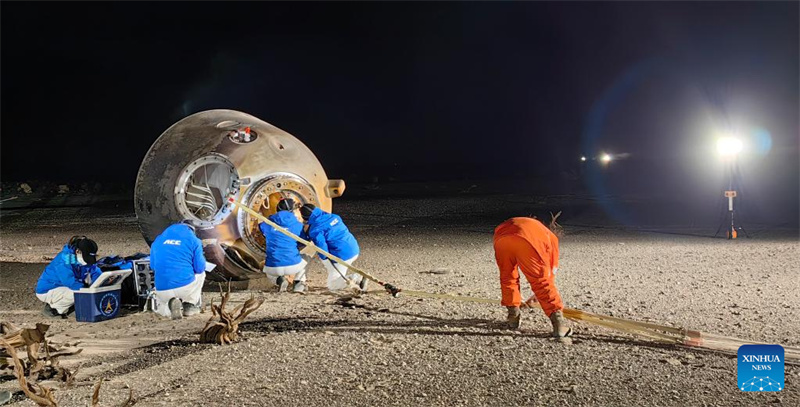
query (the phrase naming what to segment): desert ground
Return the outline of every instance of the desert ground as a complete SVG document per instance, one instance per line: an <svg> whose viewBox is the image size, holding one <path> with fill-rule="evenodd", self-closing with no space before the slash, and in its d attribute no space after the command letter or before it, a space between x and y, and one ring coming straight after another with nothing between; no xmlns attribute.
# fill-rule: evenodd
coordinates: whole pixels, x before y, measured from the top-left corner
<svg viewBox="0 0 800 407"><path fill-rule="evenodd" d="M231 406L518 405L711 406L800 405L800 366L786 363L784 391L773 393L743 393L737 389L736 355L658 344L586 324L574 324L576 333L571 345L549 339L550 324L540 310L526 310L521 331L504 330L504 307L390 296L376 290L351 301L325 291L322 265L313 263L309 273L310 292L306 295L274 293L265 286L232 294L237 304L254 295L267 301L241 325L242 341L227 347L197 343L198 333L209 316L209 312L175 322L132 310L111 321L92 324L66 320L47 320L54 340L82 340L83 353L62 360L67 366L80 367L76 386L55 391L61 406L91 405L92 384L101 378L108 379L100 393L101 406L119 405L127 398L129 385L140 406ZM403 288L493 298L500 296L492 245L492 228L507 218L562 209L561 267L556 281L567 306L591 312L696 329L707 332L786 346L800 346L800 242L796 229L751 230L752 238L733 241L709 238L716 228L622 228L600 218L601 210L575 197L530 197L515 195L458 195L447 197L341 199L334 207L359 240L363 252L356 265ZM3 207L0 213L0 319L30 327L44 321L33 288L42 268L72 234L87 234L99 243L101 255L147 252L130 204L124 201L61 206ZM0 389L14 391L13 405L35 405L19 393L16 382L4 377ZM210 284L203 301L218 297L216 285ZM449 270L446 274L428 273L437 267Z"/></svg>

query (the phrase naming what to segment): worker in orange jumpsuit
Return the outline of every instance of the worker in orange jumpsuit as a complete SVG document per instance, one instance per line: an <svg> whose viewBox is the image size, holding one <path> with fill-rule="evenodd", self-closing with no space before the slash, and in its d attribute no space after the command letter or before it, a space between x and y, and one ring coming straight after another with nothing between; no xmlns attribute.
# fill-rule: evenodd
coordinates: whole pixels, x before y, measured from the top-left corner
<svg viewBox="0 0 800 407"><path fill-rule="evenodd" d="M530 306L533 298L523 304L520 293L520 269L530 284L535 298L551 321L553 326L553 336L558 337L570 336L572 332L563 316L563 305L561 297L555 285L555 276L558 266L559 253L557 236L538 220L525 217L516 217L503 222L494 231L494 246L496 261L499 267L502 296L502 305L508 308L508 326L513 329L519 328L521 316L520 306Z"/></svg>

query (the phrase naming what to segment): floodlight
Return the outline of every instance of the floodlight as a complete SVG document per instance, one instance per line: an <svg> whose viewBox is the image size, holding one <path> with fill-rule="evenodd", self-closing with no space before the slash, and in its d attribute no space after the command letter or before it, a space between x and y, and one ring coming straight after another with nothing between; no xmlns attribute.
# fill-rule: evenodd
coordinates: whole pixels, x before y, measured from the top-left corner
<svg viewBox="0 0 800 407"><path fill-rule="evenodd" d="M717 150L719 154L723 157L733 157L742 151L743 147L742 141L736 138L732 137L722 137L717 140Z"/></svg>
<svg viewBox="0 0 800 407"><path fill-rule="evenodd" d="M609 154L607 153L603 153L600 157L601 162L602 162L606 164L612 161L613 157Z"/></svg>
<svg viewBox="0 0 800 407"><path fill-rule="evenodd" d="M580 159L583 163L584 162L588 159L584 156L581 156Z"/></svg>

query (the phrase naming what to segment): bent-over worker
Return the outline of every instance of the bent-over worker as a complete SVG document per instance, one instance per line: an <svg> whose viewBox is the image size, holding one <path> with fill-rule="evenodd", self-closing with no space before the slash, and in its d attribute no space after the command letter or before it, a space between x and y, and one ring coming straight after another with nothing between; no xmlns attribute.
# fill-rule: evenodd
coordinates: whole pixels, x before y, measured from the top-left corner
<svg viewBox="0 0 800 407"><path fill-rule="evenodd" d="M98 247L94 241L84 236L73 236L54 259L49 263L38 280L35 290L36 295L39 300L45 303L43 314L48 317L57 317L66 318L74 309L74 292L90 285L100 276L101 271L96 265L97 260L96 256Z"/></svg>
<svg viewBox="0 0 800 407"><path fill-rule="evenodd" d="M553 326L553 336L558 337L570 336L572 332L563 316L563 303L555 284L555 276L558 266L559 250L557 236L538 220L525 217L517 217L506 220L494 230L494 247L496 260L500 273L500 280L502 295L502 305L508 308L507 320L510 328L515 329L519 328L521 316L520 309L521 302L519 269L530 284L535 297L545 313L550 319Z"/></svg>
<svg viewBox="0 0 800 407"><path fill-rule="evenodd" d="M308 225L307 236L317 247L351 264L358 258L360 251L358 244L355 238L338 215L328 213L309 203L300 207L301 215ZM366 291L368 280L363 278L360 274L352 273L347 267L332 260L323 255L319 254L321 260L328 273L327 288L332 291L346 288L349 280L357 284L362 291Z"/></svg>
<svg viewBox="0 0 800 407"><path fill-rule="evenodd" d="M294 280L292 291L296 293L306 293L306 260L301 257L298 245L295 241L264 222L260 222L259 227L265 238L266 249L265 264L262 270L270 281L277 286L279 292L286 292L289 284L285 276L293 276ZM276 206L277 212L267 218L295 235L300 236L303 231L303 225L297 218L294 212L295 202L291 199L282 199Z"/></svg>

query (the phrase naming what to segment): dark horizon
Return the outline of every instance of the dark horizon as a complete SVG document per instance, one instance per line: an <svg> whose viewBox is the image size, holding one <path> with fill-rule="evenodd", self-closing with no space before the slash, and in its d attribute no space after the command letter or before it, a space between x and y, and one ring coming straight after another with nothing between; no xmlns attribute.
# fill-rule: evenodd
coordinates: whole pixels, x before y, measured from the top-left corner
<svg viewBox="0 0 800 407"><path fill-rule="evenodd" d="M753 196L769 197L771 209L787 215L800 211L799 43L797 2L608 3L2 3L2 181L102 182L132 184L147 149L168 126L192 113L217 108L243 110L289 132L313 149L330 177L359 182L529 179L537 193L559 193L581 190L594 195L628 193L702 200L720 194L725 168L714 152L714 140L722 133L732 133L746 141L740 160L744 183ZM591 159L605 152L618 155L607 169Z"/></svg>

